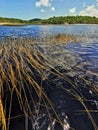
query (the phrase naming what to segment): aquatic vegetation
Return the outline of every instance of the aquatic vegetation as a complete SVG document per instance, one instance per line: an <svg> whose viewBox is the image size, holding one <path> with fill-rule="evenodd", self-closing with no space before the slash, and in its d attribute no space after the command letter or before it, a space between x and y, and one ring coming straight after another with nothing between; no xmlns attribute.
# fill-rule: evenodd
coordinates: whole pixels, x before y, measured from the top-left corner
<svg viewBox="0 0 98 130"><path fill-rule="evenodd" d="M55 38L58 42L63 43L68 43L75 42L76 43L82 41L82 37L78 36L71 35L59 34L55 36Z"/></svg>
<svg viewBox="0 0 98 130"><path fill-rule="evenodd" d="M28 38L7 38L0 42L0 48L0 85L2 93L1 92L0 109L2 114L0 114L2 119L2 130L14 130L18 129L29 130L33 129L36 130L47 130L45 129L55 130L59 129L60 130L72 129L72 130L76 129L81 130L98 130L98 121L97 123L98 115L98 111L96 103L94 103L98 101L98 88L90 83L88 80L82 77L77 76L77 72L74 77L69 75L69 73L74 73L74 69L70 66L66 66L62 61L60 64L58 60L54 60L53 57L57 55L60 50L58 48L59 44L52 44L47 44L50 40L44 43L40 41L41 42ZM54 45L57 53L52 53L54 50Z"/></svg>
<svg viewBox="0 0 98 130"><path fill-rule="evenodd" d="M63 44L67 43L65 44L70 43L76 43L83 42L84 38L82 36L69 34L63 34L59 33L59 34L53 36L49 35L51 36L43 36L45 37L38 39L40 40L36 39L35 42L43 42L47 44L47 43L52 44L50 43L54 44L52 43L57 44L62 43L60 44L65 43Z"/></svg>

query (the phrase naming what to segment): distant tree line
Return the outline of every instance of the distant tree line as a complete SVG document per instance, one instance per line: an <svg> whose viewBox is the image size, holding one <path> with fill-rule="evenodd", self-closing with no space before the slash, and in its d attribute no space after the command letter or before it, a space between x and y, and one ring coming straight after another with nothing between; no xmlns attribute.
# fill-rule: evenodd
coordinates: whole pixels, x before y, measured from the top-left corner
<svg viewBox="0 0 98 130"><path fill-rule="evenodd" d="M98 18L94 17L86 16L67 16L63 17L65 16L55 17L54 15L54 17L44 20L40 21L44 24L78 24L76 23L83 24L98 24Z"/></svg>
<svg viewBox="0 0 98 130"><path fill-rule="evenodd" d="M13 23L28 23L28 21L26 20L17 19L13 18L4 18L0 17L0 22Z"/></svg>
<svg viewBox="0 0 98 130"><path fill-rule="evenodd" d="M42 19L44 20L36 18L34 19L28 20L24 20L12 18L4 18L0 17L0 22L15 23L19 23L34 24L98 24L98 17L97 19L94 15L94 17L88 16L63 16L55 17L55 16L48 19Z"/></svg>

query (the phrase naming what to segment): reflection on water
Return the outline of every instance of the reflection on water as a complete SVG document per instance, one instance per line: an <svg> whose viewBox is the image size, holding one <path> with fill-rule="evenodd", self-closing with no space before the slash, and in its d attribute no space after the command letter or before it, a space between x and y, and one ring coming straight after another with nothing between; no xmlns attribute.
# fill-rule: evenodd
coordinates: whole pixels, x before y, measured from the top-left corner
<svg viewBox="0 0 98 130"><path fill-rule="evenodd" d="M73 74L85 77L86 76L90 79L88 80L93 80L93 82L97 83L97 87L98 85L98 43L70 43L66 45L64 44L59 44L61 45L57 44L53 45L48 44L42 45L38 45L42 47L44 51L43 51L46 55L49 60L53 66L59 65L64 67L65 68L70 69L71 67L72 71L71 70L70 75L75 75ZM46 47L47 45L47 49Z"/></svg>
<svg viewBox="0 0 98 130"><path fill-rule="evenodd" d="M98 63L97 65L98 61L98 43L90 43L84 44L86 43L82 43L80 44L71 44L67 45L67 49L68 49L76 54L78 54L78 56L82 58L81 59L79 62L81 63L78 63L78 67L81 66L85 71L90 72L87 74L91 74L90 73L95 75L98 76Z"/></svg>
<svg viewBox="0 0 98 130"><path fill-rule="evenodd" d="M13 26L15 27L5 26L0 26L0 37L13 36L15 37L20 36L37 37L37 38L39 37L43 37L45 34L45 36L50 35L54 35L59 33L74 34L81 36L85 36L88 40L91 40L93 37L93 40L97 40L96 39L98 40L98 25L69 25L65 26L51 25L34 25L30 26L21 26L17 27Z"/></svg>

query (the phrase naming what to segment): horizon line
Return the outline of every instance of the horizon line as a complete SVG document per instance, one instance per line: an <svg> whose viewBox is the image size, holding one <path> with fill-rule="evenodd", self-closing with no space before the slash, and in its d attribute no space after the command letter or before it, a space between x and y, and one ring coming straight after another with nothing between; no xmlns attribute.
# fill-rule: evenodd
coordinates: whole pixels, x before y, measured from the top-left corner
<svg viewBox="0 0 98 130"><path fill-rule="evenodd" d="M90 17L94 18L92 17L98 18L98 17L94 16L84 15L86 16L80 15L60 15L56 16L52 16L47 18L43 18L37 17L28 19L24 19L17 17L4 17L6 16L2 17L0 15L0 18L4 18L13 19L26 20L27 21L33 19L42 19L42 20L51 18L56 17L66 17L70 16L74 17L79 16L86 17Z"/></svg>

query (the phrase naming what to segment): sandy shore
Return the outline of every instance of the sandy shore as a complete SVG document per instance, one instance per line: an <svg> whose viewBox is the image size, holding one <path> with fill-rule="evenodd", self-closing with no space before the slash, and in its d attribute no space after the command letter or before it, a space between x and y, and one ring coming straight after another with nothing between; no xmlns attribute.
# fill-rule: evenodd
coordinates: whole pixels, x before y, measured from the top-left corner
<svg viewBox="0 0 98 130"><path fill-rule="evenodd" d="M22 26L26 24L20 23L12 23L2 22L1 24L0 22L0 26L4 25L5 26Z"/></svg>

